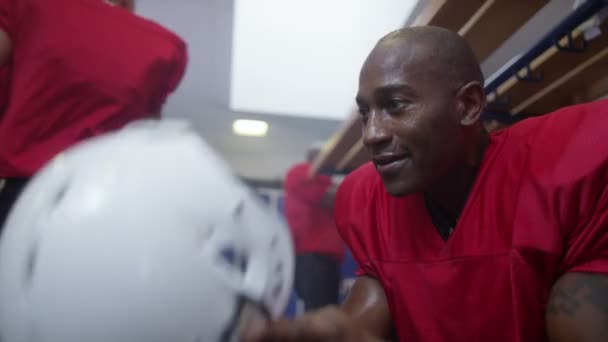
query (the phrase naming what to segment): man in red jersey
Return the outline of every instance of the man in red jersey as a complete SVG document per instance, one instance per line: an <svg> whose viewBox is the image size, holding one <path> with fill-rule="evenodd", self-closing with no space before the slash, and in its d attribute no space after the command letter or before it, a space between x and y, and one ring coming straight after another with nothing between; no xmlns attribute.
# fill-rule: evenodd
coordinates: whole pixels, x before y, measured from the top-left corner
<svg viewBox="0 0 608 342"><path fill-rule="evenodd" d="M295 289L298 296L304 303L306 312L332 304L338 304L341 277L341 264L344 258L345 250L344 244L339 235L334 222L333 213L336 185L330 176L324 175L318 175L310 177L311 164L320 151L322 144L313 144L308 151L307 161L296 164L288 171L285 181L285 215L294 240L296 256Z"/></svg>
<svg viewBox="0 0 608 342"><path fill-rule="evenodd" d="M0 226L13 202L29 178L43 165L63 150L84 139L117 129L132 121L146 117L158 116L167 97L178 85L183 75L187 60L186 45L178 36L155 23L136 16L130 10L134 8L133 0L0 0L0 66L9 69L11 80L7 95L7 105L0 119L0 177L5 185L0 192Z"/></svg>
<svg viewBox="0 0 608 342"><path fill-rule="evenodd" d="M346 177L337 193L335 215L338 228L359 263L359 276L347 301L341 308L331 307L292 321L271 322L267 327L251 327L249 341L379 341L396 333L400 341L553 341L608 341L608 134L608 100L571 107L538 118L530 119L488 136L479 120L485 104L482 73L468 44L454 32L434 27L413 27L393 32L379 41L362 68L357 99L363 125L363 141L373 160Z"/></svg>

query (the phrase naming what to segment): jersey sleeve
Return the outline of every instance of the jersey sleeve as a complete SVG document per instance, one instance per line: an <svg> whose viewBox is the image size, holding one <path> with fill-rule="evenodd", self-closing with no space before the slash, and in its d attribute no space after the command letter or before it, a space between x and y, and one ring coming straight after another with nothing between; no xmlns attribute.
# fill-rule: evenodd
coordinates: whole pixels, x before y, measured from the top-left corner
<svg viewBox="0 0 608 342"><path fill-rule="evenodd" d="M563 259L562 268L565 272L584 272L608 274L608 187L606 183L608 179L604 179L603 184L596 184L600 187L604 187L592 210L589 217L582 219L579 225L568 234L566 241L566 252Z"/></svg>
<svg viewBox="0 0 608 342"><path fill-rule="evenodd" d="M339 187L336 196L334 210L334 214L336 226L343 240L348 246L357 265L356 276L369 276L374 278L378 278L378 273L368 253L370 249L371 240L368 235L372 228L367 223L370 214L368 210L370 206L366 205L365 201L372 200L368 190L365 186L364 179L361 179L363 175L355 171L355 173L346 177Z"/></svg>
<svg viewBox="0 0 608 342"><path fill-rule="evenodd" d="M555 217L563 245L558 252L561 256L561 273L576 272L608 273L608 134L608 100L564 108L549 115L544 124L534 132L533 151L530 163L535 171L537 184L543 184L545 202L549 205L543 210Z"/></svg>

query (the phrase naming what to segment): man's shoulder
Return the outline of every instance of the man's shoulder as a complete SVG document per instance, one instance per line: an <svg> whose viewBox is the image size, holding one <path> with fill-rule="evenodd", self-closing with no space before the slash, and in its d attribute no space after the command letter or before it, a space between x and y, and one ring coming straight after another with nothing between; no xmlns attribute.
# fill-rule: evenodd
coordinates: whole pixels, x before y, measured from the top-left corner
<svg viewBox="0 0 608 342"><path fill-rule="evenodd" d="M608 125L608 100L603 100L590 103L566 107L538 118L529 119L514 126L510 132L511 144L524 145L528 154L529 172L540 177L565 177L571 181L577 178L584 178L605 167L608 156Z"/></svg>
<svg viewBox="0 0 608 342"><path fill-rule="evenodd" d="M187 44L176 32L154 20L114 5L102 0L93 1L89 0L20 0L14 2L20 6L14 10L19 19L19 25L26 25L34 23L43 27L54 24L54 30L38 30L37 33L64 35L75 27L83 27L82 32L90 35L92 40L96 40L118 36L122 39L113 40L113 47L120 47L125 44L132 43L129 39L138 39L136 47L141 50L143 46L147 49L156 48L157 50L168 49L173 53L177 50L187 51ZM54 20L59 14L63 20ZM105 47L104 43L99 45Z"/></svg>
<svg viewBox="0 0 608 342"><path fill-rule="evenodd" d="M154 20L141 15L107 3L103 1L61 0L60 1L63 6L70 6L71 13L67 14L76 17L72 20L78 20L85 22L94 20L97 25L95 30L114 32L128 37L130 36L142 38L138 43L141 45L155 45L163 46L162 41L167 42L174 46L178 46L183 49L186 45L185 41L174 31ZM37 0L37 2L44 3L49 2Z"/></svg>
<svg viewBox="0 0 608 342"><path fill-rule="evenodd" d="M526 120L508 130L508 136L503 147L497 155L499 162L494 164L494 179L500 182L500 186L507 184L516 184L517 192L516 198L541 205L549 212L557 213L554 218L563 223L554 223L564 227L575 225L582 219L591 215L597 201L606 189L606 176L608 172L608 130L608 101L598 101L591 103L567 107L541 117Z"/></svg>
<svg viewBox="0 0 608 342"><path fill-rule="evenodd" d="M536 117L526 119L518 123L507 129L512 138L518 141L524 141L533 146L542 146L546 148L557 147L561 147L570 140L577 139L583 139L591 134L596 134L605 132L608 127L608 100L601 100L593 102L564 107L552 112ZM603 134L598 134L602 137L606 136Z"/></svg>

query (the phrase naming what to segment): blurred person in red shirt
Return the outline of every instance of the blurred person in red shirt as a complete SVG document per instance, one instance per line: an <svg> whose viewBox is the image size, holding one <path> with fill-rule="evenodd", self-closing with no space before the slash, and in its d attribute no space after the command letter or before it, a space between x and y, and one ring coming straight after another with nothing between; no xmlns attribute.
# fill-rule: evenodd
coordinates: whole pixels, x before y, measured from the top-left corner
<svg viewBox="0 0 608 342"><path fill-rule="evenodd" d="M134 0L0 0L0 99L2 110L0 118L0 189L0 227L13 203L27 182L42 166L64 150L85 139L118 129L130 122L140 119L159 117L165 100L181 81L187 62L187 46L180 37L154 22L133 14Z"/></svg>
<svg viewBox="0 0 608 342"><path fill-rule="evenodd" d="M320 151L322 144L316 143L311 146L307 155L307 161L296 164L288 171L285 182L285 214L294 240L296 252L296 264L295 289L298 296L304 303L306 311L317 309L338 302L341 277L340 270L345 252L345 247L334 223L333 206L337 185L330 176L324 175L310 176L310 169L313 161Z"/></svg>

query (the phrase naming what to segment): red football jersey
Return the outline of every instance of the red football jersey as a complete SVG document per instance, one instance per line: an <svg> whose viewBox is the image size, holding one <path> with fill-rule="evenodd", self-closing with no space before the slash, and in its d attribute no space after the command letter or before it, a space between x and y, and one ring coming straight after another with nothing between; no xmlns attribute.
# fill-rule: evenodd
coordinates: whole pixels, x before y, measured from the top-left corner
<svg viewBox="0 0 608 342"><path fill-rule="evenodd" d="M475 183L453 233L445 242L432 223L421 193L395 199L387 193L373 165L366 164L347 177L338 192L335 212L337 225L359 264L359 273L377 278L384 287L396 329L401 340L409 342L418 341L547 341L544 316L552 284L563 274L569 272L608 273L608 116L608 100L570 107L542 117L527 120L492 135Z"/></svg>
<svg viewBox="0 0 608 342"><path fill-rule="evenodd" d="M174 90L183 76L187 57L185 43L177 36L153 22L139 17L121 8L108 5L102 0L0 0L0 28L9 35L13 46L7 107L0 119L0 177L29 177L45 163L66 148L83 139L119 128L129 122L147 116L157 116L169 93Z"/></svg>
<svg viewBox="0 0 608 342"><path fill-rule="evenodd" d="M285 215L294 240L296 253L303 253L312 252L330 255L340 262L342 261L345 253L345 247L334 223L333 212L330 208L323 207L321 203L332 183L331 178L325 175L318 175L312 178L309 177L310 163L299 163L288 171L285 182Z"/></svg>

